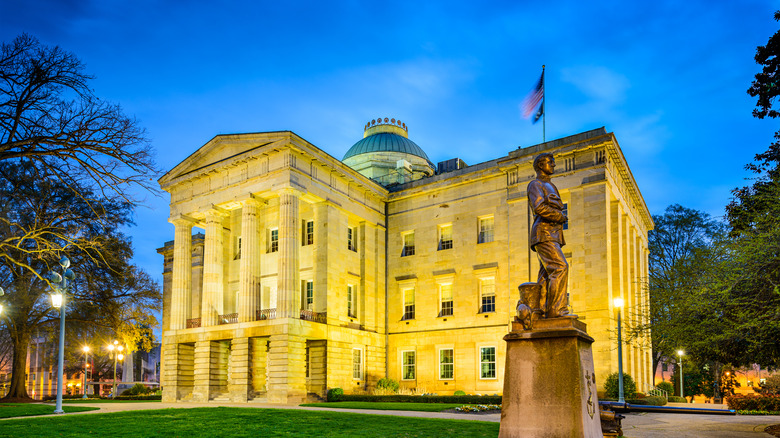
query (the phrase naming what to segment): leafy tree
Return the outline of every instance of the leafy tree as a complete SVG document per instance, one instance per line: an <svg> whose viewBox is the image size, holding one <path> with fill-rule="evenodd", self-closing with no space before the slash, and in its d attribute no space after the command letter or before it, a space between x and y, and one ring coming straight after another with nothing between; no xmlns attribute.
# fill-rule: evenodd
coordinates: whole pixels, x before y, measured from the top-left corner
<svg viewBox="0 0 780 438"><path fill-rule="evenodd" d="M649 302L649 316L644 323L628 327L629 338L648 332L652 332L653 370L662 359L675 356L678 349L683 346L688 350L694 336L693 328L702 325L701 315L712 312L711 302L701 298L707 284L713 278L703 274L713 269L718 257L714 249L723 231L723 225L705 213L676 205L670 205L663 215L653 215L655 227L649 234L649 273L648 280Z"/></svg>
<svg viewBox="0 0 780 438"><path fill-rule="evenodd" d="M56 265L61 254L67 254L77 275L70 289L66 333L80 339L101 334L104 338L118 333L135 342L139 325L154 325L153 310L158 309L160 300L158 288L148 277L129 264L132 253L129 240L119 229L130 223L130 204L125 201L114 201L101 198L85 187L78 187L78 191L60 181L37 178L37 169L29 163L16 164L0 163L0 174L10 178L0 178L0 198L5 202L0 208L0 256L0 270L0 283L5 286L3 321L13 346L12 375L8 399L28 399L25 386L25 364L29 342L36 329L46 333L58 319L58 313L51 306L47 291L48 286L42 275ZM81 342L72 342L74 359L79 359Z"/></svg>

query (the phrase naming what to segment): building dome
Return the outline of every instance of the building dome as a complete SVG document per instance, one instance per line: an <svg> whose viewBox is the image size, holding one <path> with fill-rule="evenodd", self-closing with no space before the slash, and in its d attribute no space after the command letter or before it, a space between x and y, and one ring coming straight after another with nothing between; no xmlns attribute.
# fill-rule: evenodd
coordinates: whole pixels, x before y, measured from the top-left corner
<svg viewBox="0 0 780 438"><path fill-rule="evenodd" d="M384 185L406 182L434 174L434 166L424 151L418 145L408 138L408 129L404 122L391 118L379 118L368 122L364 128L364 138L354 144L343 157L342 161L362 174Z"/></svg>

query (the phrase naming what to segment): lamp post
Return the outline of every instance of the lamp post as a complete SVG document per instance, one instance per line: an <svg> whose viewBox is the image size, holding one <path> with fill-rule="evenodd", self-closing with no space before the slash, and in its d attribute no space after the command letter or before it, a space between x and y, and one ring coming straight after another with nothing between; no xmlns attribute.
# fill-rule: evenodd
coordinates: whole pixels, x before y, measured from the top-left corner
<svg viewBox="0 0 780 438"><path fill-rule="evenodd" d="M84 361L84 372L83 395L83 399L87 399L87 373L89 365L88 362L88 354L90 350L89 346L84 346L82 350L84 353L85 358Z"/></svg>
<svg viewBox="0 0 780 438"><path fill-rule="evenodd" d="M69 267L71 262L66 256L62 256L59 263L63 271L62 275L54 271L50 271L47 277L52 286L54 294L51 294L52 306L60 310L60 326L59 341L58 364L58 375L56 405L54 413L59 414L64 413L62 406L63 379L64 357L65 305L65 296L68 286L68 280L72 281L75 277L74 273Z"/></svg>
<svg viewBox="0 0 780 438"><path fill-rule="evenodd" d="M116 378L117 360L123 360L123 354L120 353L124 350L122 345L118 345L118 341L114 340L112 344L109 344L108 348L112 353L116 349L118 353L113 354L114 358L114 375L113 380L112 399L116 397L117 385Z"/></svg>
<svg viewBox="0 0 780 438"><path fill-rule="evenodd" d="M679 357L679 362L680 382L680 397L684 397L683 384L683 375L682 356L684 355L684 351L682 350L678 350L677 353Z"/></svg>
<svg viewBox="0 0 780 438"><path fill-rule="evenodd" d="M619 297L613 299L613 304L617 311L618 356L618 377L619 403L625 403L624 394L622 359L622 342L621 319L621 309L624 304L624 300Z"/></svg>

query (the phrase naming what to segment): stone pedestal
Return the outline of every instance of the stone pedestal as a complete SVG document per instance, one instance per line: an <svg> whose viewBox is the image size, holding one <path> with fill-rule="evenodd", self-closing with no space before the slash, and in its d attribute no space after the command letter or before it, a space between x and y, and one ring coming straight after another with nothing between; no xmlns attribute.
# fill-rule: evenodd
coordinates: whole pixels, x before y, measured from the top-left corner
<svg viewBox="0 0 780 438"><path fill-rule="evenodd" d="M563 318L537 320L532 330L523 330L521 323L513 323L513 330L503 338L507 343L506 364L499 438L521 437L525 438L544 437L602 437L591 346L594 340L586 333L586 325L575 318Z"/></svg>

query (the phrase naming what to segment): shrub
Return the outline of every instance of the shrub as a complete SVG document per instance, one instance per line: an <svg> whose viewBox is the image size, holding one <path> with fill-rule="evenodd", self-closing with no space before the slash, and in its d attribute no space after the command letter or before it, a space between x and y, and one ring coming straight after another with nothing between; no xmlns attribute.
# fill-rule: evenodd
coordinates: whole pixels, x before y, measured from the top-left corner
<svg viewBox="0 0 780 438"><path fill-rule="evenodd" d="M636 392L634 397L637 399L642 399L646 397L647 395L643 393L639 392Z"/></svg>
<svg viewBox="0 0 780 438"><path fill-rule="evenodd" d="M650 404L647 399L647 398L643 399L626 399L626 401L628 404L635 405L648 405Z"/></svg>
<svg viewBox="0 0 780 438"><path fill-rule="evenodd" d="M686 398L677 396L669 396L668 398L668 402L677 403L688 403L688 401Z"/></svg>
<svg viewBox="0 0 780 438"><path fill-rule="evenodd" d="M157 400L161 400L161 395L129 395L123 396L121 395L116 397L116 400L151 400L149 401ZM106 398L109 399L111 398Z"/></svg>
<svg viewBox="0 0 780 438"><path fill-rule="evenodd" d="M618 373L612 373L607 378L604 386L605 390L606 399L612 399L617 400L619 397L619 390ZM624 372L623 379L624 399L634 399L636 392L636 385L632 377L628 374Z"/></svg>
<svg viewBox="0 0 780 438"><path fill-rule="evenodd" d="M648 396L641 400L644 401L649 405L656 406L663 406L667 404L667 402L666 398L658 396Z"/></svg>
<svg viewBox="0 0 780 438"><path fill-rule="evenodd" d="M661 390L666 391L667 395L671 395L674 394L674 385L670 382L662 381L656 385L656 389L657 388Z"/></svg>
<svg viewBox="0 0 780 438"><path fill-rule="evenodd" d="M389 378L381 378L377 383L377 388L388 390L393 392L397 392L399 388L399 383Z"/></svg>
<svg viewBox="0 0 780 438"><path fill-rule="evenodd" d="M454 396L463 396L467 394L465 392L461 390L458 390L454 392Z"/></svg>
<svg viewBox="0 0 780 438"><path fill-rule="evenodd" d="M342 389L340 388L333 388L327 391L327 401L332 402L339 401L343 400L344 394Z"/></svg>
<svg viewBox="0 0 780 438"><path fill-rule="evenodd" d="M725 400L729 408L734 410L757 411L780 411L780 395L733 395L725 398Z"/></svg>
<svg viewBox="0 0 780 438"><path fill-rule="evenodd" d="M144 385L140 383L136 383L133 387L127 389L120 394L120 396L133 395L145 395L155 391L151 388L149 388Z"/></svg>
<svg viewBox="0 0 780 438"><path fill-rule="evenodd" d="M402 402L425 403L439 403L466 404L501 404L503 397L496 395L489 396L467 395L452 396L436 395L376 395L354 394L344 394L339 397L338 401L382 402ZM330 399L330 393L327 401L335 401Z"/></svg>

